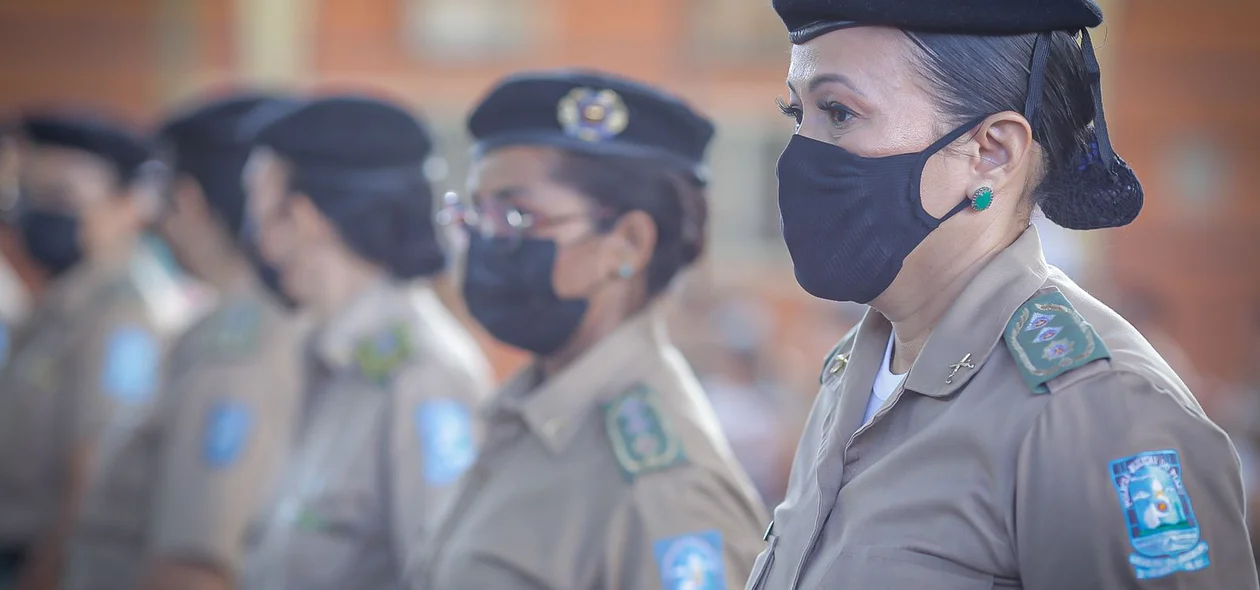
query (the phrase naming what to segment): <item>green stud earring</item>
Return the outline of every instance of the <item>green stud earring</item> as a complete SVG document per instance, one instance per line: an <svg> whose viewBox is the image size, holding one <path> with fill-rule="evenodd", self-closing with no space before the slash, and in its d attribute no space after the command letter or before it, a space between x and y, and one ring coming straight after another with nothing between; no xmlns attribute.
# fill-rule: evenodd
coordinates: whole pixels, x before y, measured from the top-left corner
<svg viewBox="0 0 1260 590"><path fill-rule="evenodd" d="M971 195L970 199L972 202L972 209L976 211L983 211L989 208L993 201L993 193L990 187L985 186L979 188Z"/></svg>
<svg viewBox="0 0 1260 590"><path fill-rule="evenodd" d="M634 276L634 270L633 266L629 263L623 263L620 267L618 272L619 276L623 279L628 279Z"/></svg>

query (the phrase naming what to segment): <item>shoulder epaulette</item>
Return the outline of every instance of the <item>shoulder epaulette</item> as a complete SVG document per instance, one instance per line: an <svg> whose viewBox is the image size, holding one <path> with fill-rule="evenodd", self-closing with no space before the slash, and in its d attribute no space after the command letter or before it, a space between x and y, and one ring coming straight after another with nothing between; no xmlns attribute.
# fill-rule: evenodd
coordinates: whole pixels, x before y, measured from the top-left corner
<svg viewBox="0 0 1260 590"><path fill-rule="evenodd" d="M247 301L233 301L224 304L210 314L200 328L197 350L199 354L213 354L220 357L229 356L235 358L250 355L257 351L262 329L262 310L259 304Z"/></svg>
<svg viewBox="0 0 1260 590"><path fill-rule="evenodd" d="M395 322L374 334L359 341L354 348L354 360L360 374L369 381L379 385L384 385L390 382L397 372L413 355L414 349L409 326L402 322Z"/></svg>
<svg viewBox="0 0 1260 590"><path fill-rule="evenodd" d="M1110 352L1094 329L1059 291L1055 290L1039 295L1029 300L1016 311L1006 326L1004 339L1028 387L1036 394L1048 393L1047 383L1060 375L1096 360L1110 358Z"/></svg>
<svg viewBox="0 0 1260 590"><path fill-rule="evenodd" d="M632 481L641 474L661 470L688 462L682 442L660 411L656 392L645 384L638 383L613 400L603 405L606 431L613 451L621 470L627 481Z"/></svg>

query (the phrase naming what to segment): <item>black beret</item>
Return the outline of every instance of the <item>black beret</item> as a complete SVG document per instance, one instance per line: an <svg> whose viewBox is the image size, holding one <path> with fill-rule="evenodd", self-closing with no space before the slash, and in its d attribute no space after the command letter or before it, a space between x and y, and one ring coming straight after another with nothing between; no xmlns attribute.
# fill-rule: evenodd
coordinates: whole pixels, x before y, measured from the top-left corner
<svg viewBox="0 0 1260 590"><path fill-rule="evenodd" d="M272 104L291 105L296 103L282 98L258 93L239 93L227 97L202 102L178 111L161 124L156 134L159 141L171 144L178 154L225 151L230 153L248 149L252 144L238 130L242 122L250 113L263 106Z"/></svg>
<svg viewBox="0 0 1260 590"><path fill-rule="evenodd" d="M116 124L87 116L45 113L27 115L22 118L21 129L24 136L33 143L85 151L108 161L117 171L120 181L130 182L139 170L151 157L151 146L146 140Z"/></svg>
<svg viewBox="0 0 1260 590"><path fill-rule="evenodd" d="M773 6L788 29L791 43L800 44L831 31L856 25L881 25L906 29L952 33L1009 35L1063 30L1072 31L1096 27L1102 23L1102 12L1095 0L965 0L773 0Z"/></svg>
<svg viewBox="0 0 1260 590"><path fill-rule="evenodd" d="M678 98L647 85L604 73L588 71L559 70L518 74L500 80L469 116L468 129L476 141L475 150L479 153L510 145L548 145L582 153L655 158L692 174L701 182L705 181L704 156L714 132L713 124Z"/></svg>
<svg viewBox="0 0 1260 590"><path fill-rule="evenodd" d="M255 144L268 147L286 159L296 168L318 170L331 174L382 171L394 168L422 172L421 166L432 152L433 144L428 131L416 117L400 106L382 100L360 96L341 95L313 99L291 106L260 113L257 120L246 122L254 128L245 130Z"/></svg>

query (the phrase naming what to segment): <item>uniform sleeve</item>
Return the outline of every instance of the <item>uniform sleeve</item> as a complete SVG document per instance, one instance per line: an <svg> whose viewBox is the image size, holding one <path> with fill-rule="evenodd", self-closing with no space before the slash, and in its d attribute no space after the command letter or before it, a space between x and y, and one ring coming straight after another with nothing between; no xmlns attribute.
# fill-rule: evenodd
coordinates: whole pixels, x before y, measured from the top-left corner
<svg viewBox="0 0 1260 590"><path fill-rule="evenodd" d="M742 495L713 476L698 469L687 468L681 471L667 471L648 475L635 483L635 489L611 520L605 547L602 587L632 590L716 589L741 588L748 577L755 559L762 546L762 517L739 500Z"/></svg>
<svg viewBox="0 0 1260 590"><path fill-rule="evenodd" d="M77 441L93 441L102 434L118 409L138 406L150 402L160 385L163 353L159 337L141 308L134 306L121 306L109 310L89 324L74 346L72 354L65 368L70 374L67 393L68 413L71 417L71 436Z"/></svg>
<svg viewBox="0 0 1260 590"><path fill-rule="evenodd" d="M283 466L284 453L292 432L297 407L284 401L290 397L284 389L287 385L281 379L259 379L258 372L229 364L210 363L187 369L170 381L178 390L170 391L168 409L161 418L168 439L161 452L155 508L152 514L149 552L157 557L181 560L217 568L231 575L239 572L247 528ZM284 354L279 349L262 352L266 355ZM274 367L288 366L282 359L276 359ZM270 363L264 357L251 362Z"/></svg>
<svg viewBox="0 0 1260 590"><path fill-rule="evenodd" d="M395 543L405 572L414 572L425 545L442 511L452 500L460 478L475 461L484 433L477 406L486 394L487 384L473 375L445 367L428 366L404 373L393 387L390 437L386 461L391 464L389 485L391 519Z"/></svg>
<svg viewBox="0 0 1260 590"><path fill-rule="evenodd" d="M1257 589L1257 576L1244 519L1244 496L1237 453L1225 434L1201 414L1132 372L1112 371L1049 394L1053 397L1020 447L1014 525L1021 578L1026 590Z"/></svg>

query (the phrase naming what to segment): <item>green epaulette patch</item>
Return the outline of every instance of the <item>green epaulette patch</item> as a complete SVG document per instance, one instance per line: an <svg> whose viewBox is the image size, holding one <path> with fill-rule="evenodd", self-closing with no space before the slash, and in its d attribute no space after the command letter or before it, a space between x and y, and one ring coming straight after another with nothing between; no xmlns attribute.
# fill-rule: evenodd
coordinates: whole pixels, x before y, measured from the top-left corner
<svg viewBox="0 0 1260 590"><path fill-rule="evenodd" d="M1007 324L1004 338L1026 383L1033 392L1039 394L1048 392L1047 383L1062 374L1097 360L1111 357L1109 350L1090 324L1083 319L1058 290L1042 294L1030 300L1018 309Z"/></svg>
<svg viewBox="0 0 1260 590"><path fill-rule="evenodd" d="M354 349L354 358L360 374L369 381L379 385L387 385L401 366L411 358L414 351L409 328L406 324L400 322L392 324L386 329L359 342Z"/></svg>
<svg viewBox="0 0 1260 590"><path fill-rule="evenodd" d="M227 356L238 357L253 354L257 349L262 329L262 310L257 303L245 301L235 301L224 305L215 311L207 319L200 336L198 349L199 353L209 353L221 357Z"/></svg>
<svg viewBox="0 0 1260 590"><path fill-rule="evenodd" d="M655 391L640 382L629 389L619 397L603 405L606 431L614 454L627 481L632 481L640 474L687 463L687 459L681 442L662 415L658 406Z"/></svg>

